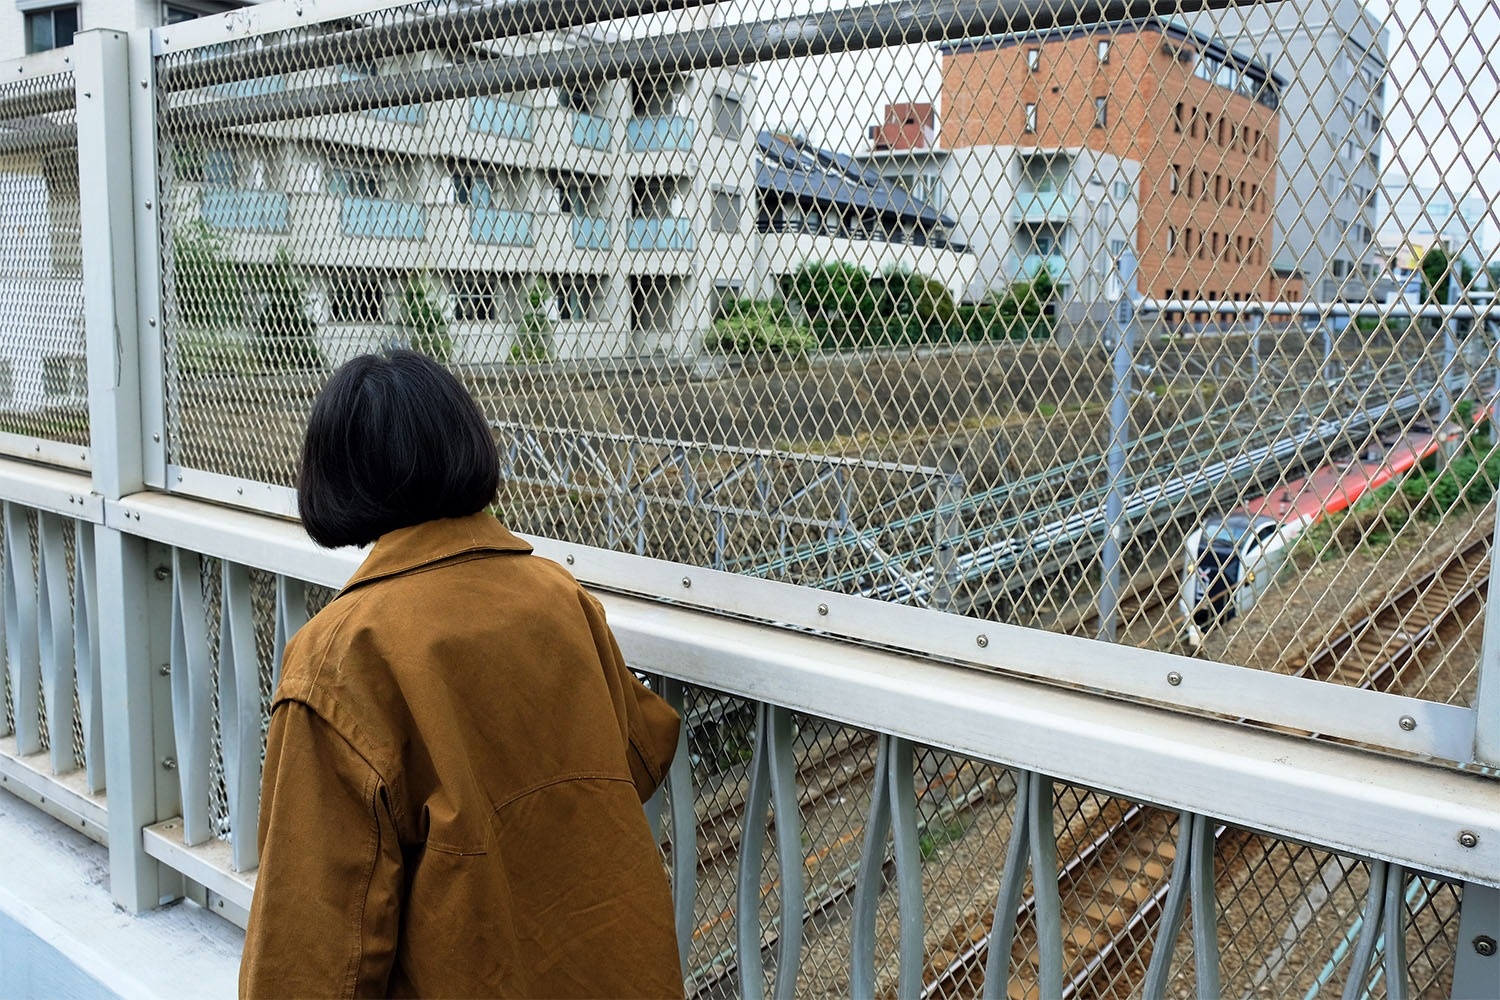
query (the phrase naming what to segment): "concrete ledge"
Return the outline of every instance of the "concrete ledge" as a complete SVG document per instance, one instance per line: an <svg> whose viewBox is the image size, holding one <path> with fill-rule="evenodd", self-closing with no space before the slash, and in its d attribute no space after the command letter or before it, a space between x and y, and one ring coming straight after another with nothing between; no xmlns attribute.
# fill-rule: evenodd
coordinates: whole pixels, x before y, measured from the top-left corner
<svg viewBox="0 0 1500 1000"><path fill-rule="evenodd" d="M237 927L188 902L134 916L113 905L108 889L108 860L105 848L10 794L0 793L0 936L0 996L8 998L122 998L128 1000L235 996L243 934Z"/></svg>

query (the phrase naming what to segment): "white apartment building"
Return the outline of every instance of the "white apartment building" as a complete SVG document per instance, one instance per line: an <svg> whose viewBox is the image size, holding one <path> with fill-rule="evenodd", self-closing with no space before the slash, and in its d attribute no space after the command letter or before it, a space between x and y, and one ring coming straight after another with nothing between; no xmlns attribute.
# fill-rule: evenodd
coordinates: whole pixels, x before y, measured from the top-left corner
<svg viewBox="0 0 1500 1000"><path fill-rule="evenodd" d="M1140 163L1083 147L987 146L877 150L860 159L885 179L928 200L938 210L953 217L952 235L975 256L974 274L962 297L975 302L991 294L1003 294L1012 283L1033 279L1043 268L1050 274L1065 315L1079 319L1108 308L1109 278L1115 262L1136 244Z"/></svg>
<svg viewBox="0 0 1500 1000"><path fill-rule="evenodd" d="M1477 271L1483 262L1488 261L1493 250L1487 231L1490 209L1484 197L1462 194L1445 185L1433 187L1416 184L1400 174L1388 174L1381 187L1385 208L1378 235L1381 246L1386 249L1392 267L1396 270L1417 268L1425 250L1441 245L1449 254L1462 260Z"/></svg>

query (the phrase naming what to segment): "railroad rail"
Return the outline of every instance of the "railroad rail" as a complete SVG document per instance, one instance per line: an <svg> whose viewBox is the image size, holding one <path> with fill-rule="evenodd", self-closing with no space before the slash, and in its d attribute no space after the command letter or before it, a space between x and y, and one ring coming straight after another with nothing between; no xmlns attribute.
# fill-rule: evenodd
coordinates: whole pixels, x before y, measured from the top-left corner
<svg viewBox="0 0 1500 1000"><path fill-rule="evenodd" d="M1175 814L1122 800L1111 800L1102 808L1117 812L1105 831L1071 853L1059 874L1065 954L1073 973L1065 980L1065 996L1133 996L1140 987L1129 975L1145 976L1155 939L1153 929L1165 912L1170 883L1164 876L1165 866L1178 852L1166 832L1178 820ZM1376 607L1337 627L1295 672L1299 675L1383 691L1397 691L1407 684L1426 646L1451 624L1475 621L1472 612L1484 599L1489 576L1490 530L1478 530L1438 564L1386 596ZM959 927L948 934L968 942L956 958L940 969L930 969L924 983L923 1000L977 995L983 980L993 928L977 933ZM1027 957L1037 953L1027 939L1035 936L1035 894L1021 902L1011 943L1012 962L1021 975L1012 979L1009 995L1016 1000L1034 997L1036 977L1025 977ZM1215 845L1221 845L1230 831L1221 825L1212 832ZM1074 884L1088 886L1088 892L1068 892ZM1218 870L1217 879L1229 877L1230 871Z"/></svg>

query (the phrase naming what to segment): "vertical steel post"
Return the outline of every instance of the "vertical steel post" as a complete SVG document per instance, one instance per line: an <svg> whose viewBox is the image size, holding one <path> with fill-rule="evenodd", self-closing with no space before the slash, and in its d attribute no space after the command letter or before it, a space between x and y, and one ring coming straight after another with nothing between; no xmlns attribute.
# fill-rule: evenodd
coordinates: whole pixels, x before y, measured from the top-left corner
<svg viewBox="0 0 1500 1000"><path fill-rule="evenodd" d="M1110 642L1116 641L1118 609L1121 592L1121 575L1123 520L1123 485L1126 449L1129 443L1130 378L1134 360L1135 314L1135 261L1128 251L1116 265L1125 294L1111 314L1114 330L1112 391L1110 409L1110 443L1107 457L1106 532L1102 550L1101 581L1097 604L1099 620L1097 639Z"/></svg>
<svg viewBox="0 0 1500 1000"><path fill-rule="evenodd" d="M95 29L75 36L77 119L93 489L109 502L142 489L145 477L137 284L136 132L151 129L151 120L136 118L132 86L141 71L131 72L132 41L123 30ZM163 595L145 542L120 530L107 516L95 532L101 696L108 775L111 889L116 902L130 910L148 909L181 894L181 879L144 853L141 828L175 814L175 782L162 780L161 759L170 755L171 736L165 677L158 670L167 657L152 641L165 635ZM142 43L149 67L149 38Z"/></svg>
<svg viewBox="0 0 1500 1000"><path fill-rule="evenodd" d="M1440 436L1444 427L1455 419L1456 400L1450 387L1449 379L1457 357L1457 309L1461 293L1460 284L1454 269L1450 266L1447 285L1447 300L1448 315L1443 325L1442 363L1438 378L1441 396L1441 415L1439 423ZM1452 458L1457 449L1458 442L1441 437L1441 455L1445 461Z"/></svg>
<svg viewBox="0 0 1500 1000"><path fill-rule="evenodd" d="M934 584L931 602L932 609L945 612L955 612L955 603L961 580L955 543L960 531L959 508L965 487L962 474L957 470L957 456L950 452L944 456L940 466L944 475L940 494L937 499L936 516L934 520Z"/></svg>
<svg viewBox="0 0 1500 1000"><path fill-rule="evenodd" d="M1500 928L1500 889L1471 883L1463 883L1461 907L1451 995L1456 998L1494 995L1500 982Z"/></svg>

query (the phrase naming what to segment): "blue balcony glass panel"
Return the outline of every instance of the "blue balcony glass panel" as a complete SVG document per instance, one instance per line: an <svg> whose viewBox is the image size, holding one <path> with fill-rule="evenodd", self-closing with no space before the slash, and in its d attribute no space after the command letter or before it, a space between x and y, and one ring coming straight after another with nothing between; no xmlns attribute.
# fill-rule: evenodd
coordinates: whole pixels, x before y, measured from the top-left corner
<svg viewBox="0 0 1500 1000"><path fill-rule="evenodd" d="M1071 192L1067 191L1049 190L1051 191L1023 192L1018 193L1014 208L1015 222L1063 222L1070 218L1077 202L1077 197Z"/></svg>
<svg viewBox="0 0 1500 1000"><path fill-rule="evenodd" d="M612 240L608 218L596 218L576 216L571 219L571 230L574 247L581 249L610 249Z"/></svg>
<svg viewBox="0 0 1500 1000"><path fill-rule="evenodd" d="M1054 280L1063 277L1068 269L1065 256L1055 254L1047 255L1026 255L1022 260L1022 268L1023 276L1028 279L1034 278L1045 268Z"/></svg>
<svg viewBox="0 0 1500 1000"><path fill-rule="evenodd" d="M476 206L471 209L471 238L474 242L481 243L522 246L532 246L534 242L532 225L533 219L532 213Z"/></svg>
<svg viewBox="0 0 1500 1000"><path fill-rule="evenodd" d="M632 149L639 152L652 151L691 150L697 125L692 119L679 116L659 116L631 119L627 124L627 136Z"/></svg>
<svg viewBox="0 0 1500 1000"><path fill-rule="evenodd" d="M627 247L632 250L691 250L695 246L689 218L672 218L648 218L632 220Z"/></svg>
<svg viewBox="0 0 1500 1000"><path fill-rule="evenodd" d="M612 130L609 120L581 112L574 112L572 140L575 145L586 148L603 151L609 149L612 138Z"/></svg>
<svg viewBox="0 0 1500 1000"><path fill-rule="evenodd" d="M532 140L534 133L533 113L530 107L493 98L475 97L470 100L469 128L474 131L527 141Z"/></svg>
<svg viewBox="0 0 1500 1000"><path fill-rule="evenodd" d="M289 214L288 197L285 193L209 186L205 189L202 196L200 214L205 223L216 229L250 232L285 233L289 228L288 218Z"/></svg>
<svg viewBox="0 0 1500 1000"><path fill-rule="evenodd" d="M350 236L390 239L422 239L425 235L426 213L423 205L406 202L352 197L345 197L342 204L341 221L344 234Z"/></svg>

